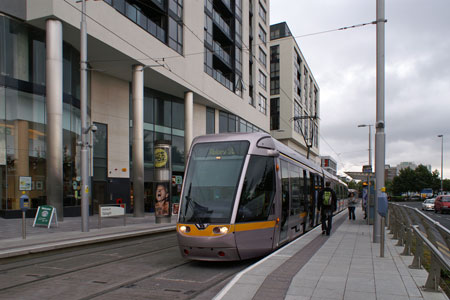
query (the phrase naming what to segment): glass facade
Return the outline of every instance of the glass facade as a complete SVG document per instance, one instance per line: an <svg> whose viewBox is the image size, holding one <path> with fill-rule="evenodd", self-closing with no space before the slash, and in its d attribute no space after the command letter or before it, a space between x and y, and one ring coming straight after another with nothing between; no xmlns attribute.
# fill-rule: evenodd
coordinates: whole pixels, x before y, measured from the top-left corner
<svg viewBox="0 0 450 300"><path fill-rule="evenodd" d="M172 175L182 177L184 174L185 150L184 145L185 138L184 137L184 99L183 99L148 88L144 88L144 170L145 174L144 195L144 203L145 211L153 211L155 202L154 181L154 146L156 141L166 141L170 143L172 148L171 152L172 156ZM171 202L178 202L181 191L181 184L172 184L171 198ZM130 128L130 161L132 161L132 128ZM130 93L130 118L132 121L132 102Z"/></svg>
<svg viewBox="0 0 450 300"><path fill-rule="evenodd" d="M30 177L32 181L31 190L27 192L33 208L46 203L46 126L45 63L46 59L45 40L45 31L27 25L4 16L0 16L0 171L0 213L10 210L18 210L21 193L19 189L19 177L23 176ZM80 131L79 72L79 52L69 44L64 43L63 48L63 167L63 200L64 206L73 206L80 205L73 187L73 180L79 173L80 161L76 143L79 139Z"/></svg>

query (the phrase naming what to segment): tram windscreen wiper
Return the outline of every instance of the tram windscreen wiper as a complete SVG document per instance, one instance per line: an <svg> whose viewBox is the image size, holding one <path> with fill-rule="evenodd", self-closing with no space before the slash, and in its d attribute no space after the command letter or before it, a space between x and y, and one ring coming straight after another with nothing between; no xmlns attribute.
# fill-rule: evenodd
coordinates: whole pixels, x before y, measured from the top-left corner
<svg viewBox="0 0 450 300"><path fill-rule="evenodd" d="M184 216L186 221L192 221L190 220L186 220L187 214L187 210L190 208L192 211L192 215L191 219L195 219L193 220L198 224L203 224L202 220L198 217L197 212L197 208L200 207L204 207L200 205L194 200L192 200L191 193L192 183L190 183L188 191L188 193L185 197L187 203L186 206L186 211L185 216Z"/></svg>

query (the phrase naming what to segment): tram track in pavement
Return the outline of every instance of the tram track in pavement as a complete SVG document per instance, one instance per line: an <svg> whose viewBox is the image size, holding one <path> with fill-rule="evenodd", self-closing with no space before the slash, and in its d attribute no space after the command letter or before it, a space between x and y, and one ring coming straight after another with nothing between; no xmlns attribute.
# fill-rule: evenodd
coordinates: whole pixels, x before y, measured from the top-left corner
<svg viewBox="0 0 450 300"><path fill-rule="evenodd" d="M121 244L126 240L128 242L124 245L117 245L111 248L111 245L118 244L116 241L108 242L102 242L95 245L94 246L90 245L75 246L70 248L60 249L49 251L43 253L29 254L24 256L0 259L0 274L7 272L11 270L16 270L20 268L25 268L31 265L56 262L70 258L70 253L74 256L97 254L100 252L110 252L116 250L124 249L131 246L135 246L138 244L132 244L134 240L139 240L140 238L132 237L134 238L123 239ZM164 235L163 237L157 238L152 242L164 239ZM142 241L138 243L142 245L150 242ZM137 254L133 256L139 256Z"/></svg>
<svg viewBox="0 0 450 300"><path fill-rule="evenodd" d="M84 245L78 249L52 251L49 255L39 254L28 255L21 262L17 258L0 261L0 299L31 299L42 298L41 292L50 291L57 295L56 299L116 299L110 294L126 294L116 298L121 299L125 298L131 293L139 294L134 299L148 299L150 294L158 294L155 299L193 299L227 280L232 276L252 262L222 263L210 263L190 261L181 257L174 234L161 234L158 238L141 241L137 238L125 242L125 244L110 242L89 247Z"/></svg>

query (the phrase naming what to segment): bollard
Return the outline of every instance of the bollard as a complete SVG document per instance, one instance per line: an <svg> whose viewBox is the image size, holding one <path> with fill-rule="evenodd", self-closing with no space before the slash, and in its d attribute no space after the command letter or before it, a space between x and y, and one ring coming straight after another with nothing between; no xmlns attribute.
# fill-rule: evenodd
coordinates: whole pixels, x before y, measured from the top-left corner
<svg viewBox="0 0 450 300"><path fill-rule="evenodd" d="M380 242L380 257L384 257L385 237L385 217L381 217L381 228L380 235L381 233Z"/></svg>
<svg viewBox="0 0 450 300"><path fill-rule="evenodd" d="M26 222L25 211L22 211L22 239L26 239Z"/></svg>

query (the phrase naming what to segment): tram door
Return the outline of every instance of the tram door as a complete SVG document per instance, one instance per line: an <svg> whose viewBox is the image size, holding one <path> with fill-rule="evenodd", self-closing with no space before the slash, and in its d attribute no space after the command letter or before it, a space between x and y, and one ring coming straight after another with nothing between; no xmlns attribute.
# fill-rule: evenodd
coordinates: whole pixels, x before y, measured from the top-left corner
<svg viewBox="0 0 450 300"><path fill-rule="evenodd" d="M289 164L281 159L282 190L281 203L281 211L280 232L279 243L287 239L288 230L289 226L288 227L289 209L290 198L289 181Z"/></svg>

